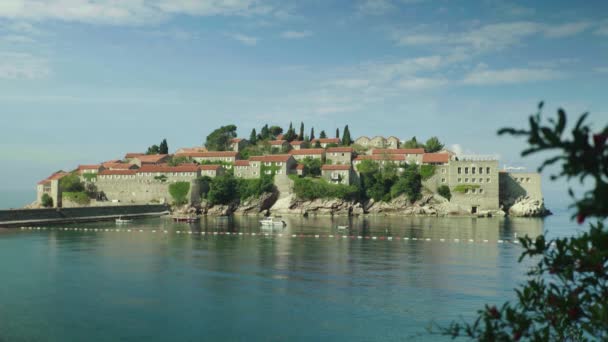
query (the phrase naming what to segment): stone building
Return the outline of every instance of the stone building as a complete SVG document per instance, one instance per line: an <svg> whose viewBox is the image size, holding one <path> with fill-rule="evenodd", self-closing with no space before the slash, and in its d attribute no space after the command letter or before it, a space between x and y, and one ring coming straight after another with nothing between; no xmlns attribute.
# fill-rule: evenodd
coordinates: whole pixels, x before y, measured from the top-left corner
<svg viewBox="0 0 608 342"><path fill-rule="evenodd" d="M239 152L249 145L249 141L247 139L237 138L233 138L230 142L229 148L235 152Z"/></svg>
<svg viewBox="0 0 608 342"><path fill-rule="evenodd" d="M374 149L369 152L373 155L398 155L402 156L405 161L409 164L413 164L420 165L422 162L422 157L425 152L423 148L417 148L413 149Z"/></svg>
<svg viewBox="0 0 608 342"><path fill-rule="evenodd" d="M253 156L249 158L250 162L261 162L261 170L263 174L270 175L285 175L289 174L294 173L297 162L292 155L286 154L279 154L275 155Z"/></svg>
<svg viewBox="0 0 608 342"><path fill-rule="evenodd" d="M251 179L260 178L261 174L261 161L240 160L236 160L234 166L234 175L240 178Z"/></svg>
<svg viewBox="0 0 608 342"><path fill-rule="evenodd" d="M290 146L289 142L286 140L272 140L268 142L270 146L271 149L275 151L286 151Z"/></svg>
<svg viewBox="0 0 608 342"><path fill-rule="evenodd" d="M296 168L296 174L299 176L304 176L305 174L305 165L303 164L297 164L295 170Z"/></svg>
<svg viewBox="0 0 608 342"><path fill-rule="evenodd" d="M398 149L400 145L400 141L397 137L391 136L387 138L386 137L386 141L384 147L390 149Z"/></svg>
<svg viewBox="0 0 608 342"><path fill-rule="evenodd" d="M366 136L361 136L354 141L354 144L359 145L366 148L370 147L370 138Z"/></svg>
<svg viewBox="0 0 608 342"><path fill-rule="evenodd" d="M390 164L398 166L405 163L405 159L404 155L396 154L381 154L377 155L359 155L353 160L353 164L356 168L362 161L366 160L370 160L376 162L381 166Z"/></svg>
<svg viewBox="0 0 608 342"><path fill-rule="evenodd" d="M128 162L129 162L134 159L138 157L143 156L146 154L144 153L126 153L124 157L124 160Z"/></svg>
<svg viewBox="0 0 608 342"><path fill-rule="evenodd" d="M451 202L458 204L466 208L470 208L470 213L475 213L481 210L499 210L499 177L498 160L494 157L474 155L475 156L453 156L449 162L445 176L438 174L440 184L449 185L452 196Z"/></svg>
<svg viewBox="0 0 608 342"><path fill-rule="evenodd" d="M502 171L499 173L500 195L500 203L509 206L514 203L518 199L524 197L529 197L532 199L543 200L541 184L541 175L538 173L514 172L508 172Z"/></svg>
<svg viewBox="0 0 608 342"><path fill-rule="evenodd" d="M289 142L290 145L293 150L299 150L303 148L303 146L308 144L310 143L303 141L296 140Z"/></svg>
<svg viewBox="0 0 608 342"><path fill-rule="evenodd" d="M106 170L131 170L138 169L138 167L136 164L117 162L107 162L102 165L102 167Z"/></svg>
<svg viewBox="0 0 608 342"><path fill-rule="evenodd" d="M353 184L356 177L355 173L353 169L352 165L331 165L327 164L322 166L321 171L321 176L328 181L335 184L341 184L348 185Z"/></svg>
<svg viewBox="0 0 608 342"><path fill-rule="evenodd" d="M218 162L229 163L233 164L238 158L238 152L230 151L213 151L209 152L190 152L186 153L176 154L176 156L181 156L190 158L195 161L199 163L208 162Z"/></svg>
<svg viewBox="0 0 608 342"><path fill-rule="evenodd" d="M94 165L79 165L77 170L78 174L82 175L85 174L97 174L106 168L102 165L100 164L96 164Z"/></svg>
<svg viewBox="0 0 608 342"><path fill-rule="evenodd" d="M315 139L311 140L311 145L314 146L315 146L318 141L320 145L320 146L324 148L328 148L326 147L331 144L340 145L341 141L339 138L317 138L319 139Z"/></svg>
<svg viewBox="0 0 608 342"><path fill-rule="evenodd" d="M59 184L60 179L69 174L69 173L63 171L59 171L54 173L45 179L37 183L37 203L42 205L42 197L45 193L52 198L54 208L61 207L61 190Z"/></svg>
<svg viewBox="0 0 608 342"><path fill-rule="evenodd" d="M297 160L302 160L308 158L319 159L324 160L325 154L325 149L321 148L309 148L311 149L306 149L292 150L288 153L291 155Z"/></svg>
<svg viewBox="0 0 608 342"><path fill-rule="evenodd" d="M424 153L422 156L422 164L427 165L445 165L449 163L450 159L450 155L447 153Z"/></svg>
<svg viewBox="0 0 608 342"><path fill-rule="evenodd" d="M134 157L128 161L130 162L128 163L134 164L140 167L144 165L154 165L166 163L169 159L171 155L165 154L157 154L153 155L141 155Z"/></svg>
<svg viewBox="0 0 608 342"><path fill-rule="evenodd" d="M207 148L200 146L201 147L196 147L180 148L177 150L175 154L178 155L188 153L204 152L208 152Z"/></svg>
<svg viewBox="0 0 608 342"><path fill-rule="evenodd" d="M200 176L205 176L213 178L225 174L226 169L221 165L199 165L198 168L200 172Z"/></svg>
<svg viewBox="0 0 608 342"><path fill-rule="evenodd" d="M325 157L327 162L331 164L346 164L350 165L352 160L353 151L353 147L331 147L326 149Z"/></svg>
<svg viewBox="0 0 608 342"><path fill-rule="evenodd" d="M369 137L365 136L361 136L354 141L355 144L368 148L387 149L398 149L400 145L400 141L397 137L391 136L387 138L380 136L376 136L370 139Z"/></svg>

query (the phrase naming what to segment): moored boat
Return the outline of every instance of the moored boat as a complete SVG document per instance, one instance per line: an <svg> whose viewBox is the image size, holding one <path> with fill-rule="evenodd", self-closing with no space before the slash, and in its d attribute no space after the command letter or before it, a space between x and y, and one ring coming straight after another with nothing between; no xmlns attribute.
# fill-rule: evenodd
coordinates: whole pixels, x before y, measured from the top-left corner
<svg viewBox="0 0 608 342"><path fill-rule="evenodd" d="M195 216L173 216L172 219L176 222L197 222L201 219L199 217Z"/></svg>
<svg viewBox="0 0 608 342"><path fill-rule="evenodd" d="M275 217L267 217L262 220L259 221L263 228L264 227L284 227L287 225L285 221L278 219Z"/></svg>
<svg viewBox="0 0 608 342"><path fill-rule="evenodd" d="M116 224L124 224L132 222L132 220L130 219L123 219L122 216L120 216L115 220Z"/></svg>

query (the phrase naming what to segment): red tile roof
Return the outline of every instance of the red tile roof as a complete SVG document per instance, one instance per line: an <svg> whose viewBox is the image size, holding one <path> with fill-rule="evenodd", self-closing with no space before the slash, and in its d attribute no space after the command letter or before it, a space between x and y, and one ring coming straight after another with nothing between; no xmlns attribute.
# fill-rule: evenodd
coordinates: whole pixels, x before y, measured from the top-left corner
<svg viewBox="0 0 608 342"><path fill-rule="evenodd" d="M115 170L121 170L134 169L138 168L138 166L134 164L125 163L113 162L115 163L109 162L103 164L105 168Z"/></svg>
<svg viewBox="0 0 608 342"><path fill-rule="evenodd" d="M177 150L176 154L190 153L201 152L206 152L208 151L207 148L203 147L191 147L187 148L181 148Z"/></svg>
<svg viewBox="0 0 608 342"><path fill-rule="evenodd" d="M43 180L37 183L40 184L46 184L53 180L58 180L69 174L68 172L60 171L59 171L50 175L50 176Z"/></svg>
<svg viewBox="0 0 608 342"><path fill-rule="evenodd" d="M287 154L278 154L276 155L253 156L249 157L249 161L271 162L287 162L290 158L294 158L291 155Z"/></svg>
<svg viewBox="0 0 608 342"><path fill-rule="evenodd" d="M327 147L327 152L337 152L341 153L344 152L351 153L353 152L353 148L351 147L329 147L328 149Z"/></svg>
<svg viewBox="0 0 608 342"><path fill-rule="evenodd" d="M425 163L448 163L451 156L447 153L425 153L422 158L422 162Z"/></svg>
<svg viewBox="0 0 608 342"><path fill-rule="evenodd" d="M321 143L334 143L338 144L340 143L340 139L338 138L321 138L317 139L314 139L310 142L315 143L318 141Z"/></svg>
<svg viewBox="0 0 608 342"><path fill-rule="evenodd" d="M304 164L297 164L296 167L297 170L304 170L305 166Z"/></svg>
<svg viewBox="0 0 608 342"><path fill-rule="evenodd" d="M399 154L379 154L375 155L361 155L357 156L354 160L356 161L367 160L372 160L376 161L380 160L405 161L405 155Z"/></svg>
<svg viewBox="0 0 608 342"><path fill-rule="evenodd" d="M99 175L103 176L110 175L135 175L137 172L137 170L104 170L100 172Z"/></svg>
<svg viewBox="0 0 608 342"><path fill-rule="evenodd" d="M177 155L182 156L183 156L195 158L209 158L228 157L232 157L236 158L238 154L238 152L230 151L214 151L210 152L196 152L180 153Z"/></svg>
<svg viewBox="0 0 608 342"><path fill-rule="evenodd" d="M312 149L307 149L293 150L289 151L289 154L294 155L320 155L326 152L325 151L325 150L321 148L310 148Z"/></svg>
<svg viewBox="0 0 608 342"><path fill-rule="evenodd" d="M169 166L166 164L162 164L160 165L144 165L136 172L141 173L149 172L156 173L172 173L179 172L177 173L193 172L197 172L201 166L196 164L187 164L176 166Z"/></svg>
<svg viewBox="0 0 608 342"><path fill-rule="evenodd" d="M151 163L155 164L160 163L165 160L170 156L166 154L158 154L156 155L143 155L135 157L133 158L139 160L142 164L145 163Z"/></svg>
<svg viewBox="0 0 608 342"><path fill-rule="evenodd" d="M335 170L349 170L351 169L351 165L347 164L345 165L341 165L335 164L337 165L323 165L321 169L326 171Z"/></svg>
<svg viewBox="0 0 608 342"><path fill-rule="evenodd" d="M145 155L144 153L128 153L125 155L125 159L129 159Z"/></svg>
<svg viewBox="0 0 608 342"><path fill-rule="evenodd" d="M250 164L248 160L237 160L234 162L234 166L238 166L236 167L243 166L250 166Z"/></svg>
<svg viewBox="0 0 608 342"><path fill-rule="evenodd" d="M278 140L282 140L284 136L283 134L280 134L276 136L277 141Z"/></svg>
<svg viewBox="0 0 608 342"><path fill-rule="evenodd" d="M282 145L288 141L284 140L276 139L278 140L275 140L269 141L269 144L272 145Z"/></svg>
<svg viewBox="0 0 608 342"><path fill-rule="evenodd" d="M102 166L99 164L95 164L97 165L80 165L78 166L78 170L82 171L83 170L95 170L100 168Z"/></svg>
<svg viewBox="0 0 608 342"><path fill-rule="evenodd" d="M305 142L304 141L296 140L293 141L292 142L291 140L290 145L297 145L295 146L301 145Z"/></svg>
<svg viewBox="0 0 608 342"><path fill-rule="evenodd" d="M410 154L423 154L425 153L423 148L414 148L412 149L373 149L372 152L373 155L384 154L403 154L401 155Z"/></svg>
<svg viewBox="0 0 608 342"><path fill-rule="evenodd" d="M198 167L200 170L209 171L216 171L223 167L220 165L201 165Z"/></svg>

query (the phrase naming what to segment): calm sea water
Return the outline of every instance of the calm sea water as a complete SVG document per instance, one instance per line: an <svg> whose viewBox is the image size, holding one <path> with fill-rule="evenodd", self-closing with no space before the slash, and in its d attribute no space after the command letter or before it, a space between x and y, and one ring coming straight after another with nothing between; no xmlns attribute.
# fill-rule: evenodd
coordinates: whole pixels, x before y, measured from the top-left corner
<svg viewBox="0 0 608 342"><path fill-rule="evenodd" d="M351 341L434 341L442 339L425 332L431 322L445 323L463 316L469 317L485 303L499 303L514 298L512 289L521 281L525 266L516 262L522 248L516 244L496 243L497 239L513 239L514 233L536 235L548 228L554 235L572 234L576 228L563 213L544 219L409 218L329 219L287 218L288 228L273 232L284 236L250 236L261 231L255 217L231 220L211 218L195 225L175 224L163 218L137 221L130 226L131 232L104 232L51 230L33 231L16 230L0 233L0 341L297 341L320 340ZM349 223L353 235L372 236L415 237L419 240L329 239L328 234L341 234L333 227ZM117 228L112 222L76 226L83 228ZM245 235L213 235L212 232L241 232ZM176 234L190 230L207 234Z"/></svg>

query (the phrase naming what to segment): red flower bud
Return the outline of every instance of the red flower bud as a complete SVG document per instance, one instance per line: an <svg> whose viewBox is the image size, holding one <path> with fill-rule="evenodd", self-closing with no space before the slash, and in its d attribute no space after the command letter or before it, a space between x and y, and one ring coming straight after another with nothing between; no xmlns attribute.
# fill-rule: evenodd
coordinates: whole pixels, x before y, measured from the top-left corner
<svg viewBox="0 0 608 342"><path fill-rule="evenodd" d="M548 304L552 306L555 306L557 304L557 300L556 296L555 296L552 294L551 293L548 297Z"/></svg>
<svg viewBox="0 0 608 342"><path fill-rule="evenodd" d="M488 309L488 315L491 317L495 319L499 319L500 318L500 314L497 309L496 306L492 306L492 307Z"/></svg>
<svg viewBox="0 0 608 342"><path fill-rule="evenodd" d="M582 213L579 212L576 218L577 218L577 223L580 224L584 223L585 219L586 219L586 215Z"/></svg>
<svg viewBox="0 0 608 342"><path fill-rule="evenodd" d="M603 149L605 145L607 138L608 138L608 134L594 134L593 137L594 144L597 149Z"/></svg>
<svg viewBox="0 0 608 342"><path fill-rule="evenodd" d="M575 320L579 318L580 312L579 308L577 307L573 307L568 310L568 315L571 320Z"/></svg>

